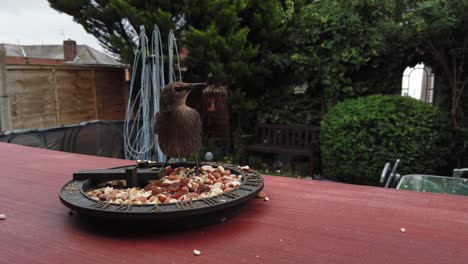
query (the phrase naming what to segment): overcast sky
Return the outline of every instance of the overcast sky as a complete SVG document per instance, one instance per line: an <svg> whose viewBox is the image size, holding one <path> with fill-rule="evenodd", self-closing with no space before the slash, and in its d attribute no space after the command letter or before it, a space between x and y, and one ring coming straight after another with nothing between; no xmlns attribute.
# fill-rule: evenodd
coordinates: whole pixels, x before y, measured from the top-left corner
<svg viewBox="0 0 468 264"><path fill-rule="evenodd" d="M86 32L81 25L73 21L72 17L58 12L50 7L47 0L0 0L0 43L31 45L46 44L62 44L63 40L70 39L77 41L77 44L85 44L98 50L103 51L98 42L94 37Z"/></svg>

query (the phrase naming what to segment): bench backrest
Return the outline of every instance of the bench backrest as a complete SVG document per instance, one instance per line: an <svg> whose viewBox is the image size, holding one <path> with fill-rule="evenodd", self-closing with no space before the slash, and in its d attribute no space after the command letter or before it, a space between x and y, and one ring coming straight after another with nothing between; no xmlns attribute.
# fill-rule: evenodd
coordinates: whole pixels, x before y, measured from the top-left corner
<svg viewBox="0 0 468 264"><path fill-rule="evenodd" d="M255 132L255 137L256 143L271 145L281 146L293 148L308 148L311 146L318 144L320 131L319 127L310 126L294 125L261 124L257 124Z"/></svg>

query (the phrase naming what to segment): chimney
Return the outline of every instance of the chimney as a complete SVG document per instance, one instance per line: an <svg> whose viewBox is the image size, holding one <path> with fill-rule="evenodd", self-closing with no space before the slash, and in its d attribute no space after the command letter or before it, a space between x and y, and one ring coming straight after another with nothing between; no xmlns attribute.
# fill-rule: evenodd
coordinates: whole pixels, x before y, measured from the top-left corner
<svg viewBox="0 0 468 264"><path fill-rule="evenodd" d="M76 57L77 53L77 46L75 41L70 39L63 41L64 60L67 61L74 61Z"/></svg>

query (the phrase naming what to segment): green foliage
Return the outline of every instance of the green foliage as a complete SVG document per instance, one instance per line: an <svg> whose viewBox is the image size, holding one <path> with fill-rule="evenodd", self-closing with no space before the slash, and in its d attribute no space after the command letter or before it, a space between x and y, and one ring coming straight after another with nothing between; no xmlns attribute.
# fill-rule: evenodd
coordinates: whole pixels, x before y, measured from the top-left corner
<svg viewBox="0 0 468 264"><path fill-rule="evenodd" d="M247 96L245 91L241 90L240 88L236 88L236 89L231 90L228 95L228 102L231 106L231 111L235 112L236 113L242 113L246 111L252 111L256 109L257 105L257 101L254 99Z"/></svg>
<svg viewBox="0 0 468 264"><path fill-rule="evenodd" d="M438 97L443 99L438 101L440 107L449 113L452 132L453 157L457 157L457 161L452 164L453 167L460 167L468 165L464 155L468 150L464 142L467 135L464 131L468 125L468 119L466 113L468 99L465 91L468 84L468 72L466 68L468 64L468 0L429 0L416 3L412 11L406 14L406 28L410 41L416 43L418 52L413 63L422 62L431 67L436 75Z"/></svg>
<svg viewBox="0 0 468 264"><path fill-rule="evenodd" d="M240 131L250 131L250 128L254 126L256 117L257 101L253 98L247 96L245 91L239 88L229 90L227 101L230 106L231 119L233 127L236 132L234 133L240 133ZM241 143L234 138L234 147L236 150L236 142Z"/></svg>
<svg viewBox="0 0 468 264"><path fill-rule="evenodd" d="M239 1L219 0L200 0L186 1L178 0L148 1L126 0L49 0L52 8L70 15L90 33L94 35L108 51L120 55L123 61L131 62L139 25L144 25L148 30L158 23L164 38L172 28L181 41L189 50L188 62L189 66L188 80L209 80L216 83L224 83L241 89L252 97L258 97L265 93L286 89L290 85L308 81L319 93L323 93L334 101L352 96L384 92L389 93L396 91L400 84L399 80L409 53L405 47L410 46L399 38L403 26L399 20L406 5L402 0L343 1L335 0L312 1L300 0L243 0ZM387 80L377 86L375 80ZM383 87L377 90L370 90L366 87Z"/></svg>
<svg viewBox="0 0 468 264"><path fill-rule="evenodd" d="M266 166L264 164L262 157L255 155L249 155L248 160L248 164L252 169L259 170L265 170Z"/></svg>
<svg viewBox="0 0 468 264"><path fill-rule="evenodd" d="M401 75L406 66L408 52L401 52L407 50L410 43L402 43L400 34L404 26L395 17L396 1L383 1L379 0L365 1L351 1L327 0L325 1L316 1L304 7L290 28L290 43L291 49L285 54L288 68L294 73L293 78L296 82L307 81L318 88L332 103L346 98L379 93L397 93L401 87ZM371 85L380 81L380 85Z"/></svg>
<svg viewBox="0 0 468 264"><path fill-rule="evenodd" d="M213 162L223 162L223 160L225 156L225 150L218 145L215 141L214 139L208 138L203 138L203 140L202 144L197 152L197 156L198 160L205 160L204 156L206 152L211 152L213 155ZM192 157L191 157L190 156L189 161L195 161L190 159L192 159Z"/></svg>
<svg viewBox="0 0 468 264"><path fill-rule="evenodd" d="M247 143L243 136L245 133L241 130L243 129L237 128L233 134L233 155L234 161L238 164L244 164L245 162L245 155L246 151L245 148Z"/></svg>
<svg viewBox="0 0 468 264"><path fill-rule="evenodd" d="M297 177L299 178L307 176L311 177L309 169L309 160L298 160L290 161L285 164L271 157L267 157L263 155L255 154L251 154L248 158L248 164L250 168L254 169L263 174L283 176L290 177Z"/></svg>
<svg viewBox="0 0 468 264"><path fill-rule="evenodd" d="M73 17L75 21L82 25L87 32L95 36L103 47L110 52L120 56L123 61L127 62L131 62L135 45L135 41L138 35L140 25L144 25L147 30L152 30L154 24L158 24L164 37L167 36L170 29L177 29L176 24L181 21L184 10L183 0L137 1L139 0L103 0L99 1L89 0L49 0L51 7L61 12L63 12Z"/></svg>
<svg viewBox="0 0 468 264"><path fill-rule="evenodd" d="M444 165L444 159L448 156L447 135L444 131L447 125L438 109L426 103L407 97L374 95L355 99L347 100L338 104L328 112L321 125L321 148L324 167L324 176L328 178L335 178L343 182L371 185L377 185L383 165L389 161L394 162L398 157L402 161L399 171L401 175L413 173L431 174Z"/></svg>
<svg viewBox="0 0 468 264"><path fill-rule="evenodd" d="M308 94L297 94L287 93L280 96L276 95L266 96L262 100L262 102L259 108L257 119L259 123L284 124L300 124L309 125L318 124L320 121L320 103L319 99ZM282 100L278 100L279 97Z"/></svg>
<svg viewBox="0 0 468 264"><path fill-rule="evenodd" d="M235 123L231 125L232 130L247 131L253 127L256 110L261 109L258 116L260 122L289 123L313 123L332 106L341 100L373 94L398 94L401 87L401 75L406 66L424 62L433 68L437 76L436 80L444 80L444 90L439 90L448 101L440 106L449 113L454 135L458 135L453 144L460 145L464 140L463 129L467 127L468 117L464 113L468 107L465 89L468 84L467 66L468 40L468 1L464 0L347 0L322 0L318 1L298 0L241 0L237 1L221 0L165 0L151 1L129 0L47 0L54 9L72 16L88 32L95 36L106 50L117 55L125 62L131 63L140 25L144 25L149 32L156 23L160 28L164 39L170 30L174 30L181 46L187 47L189 51L187 62L189 70L183 79L189 81L206 81L228 85L232 113ZM284 96L291 85L305 83L309 86L308 94L303 99Z"/></svg>
<svg viewBox="0 0 468 264"><path fill-rule="evenodd" d="M432 67L436 73L441 75L449 89L449 95L450 102L447 108L450 113L452 127L456 130L463 127L463 109L464 90L468 84L468 76L466 67L468 63L468 1L464 0L430 0L419 2L411 13L407 13L407 29L412 38L411 41L417 43L418 47L418 55L416 62L423 61Z"/></svg>
<svg viewBox="0 0 468 264"><path fill-rule="evenodd" d="M187 1L185 8L185 15L188 27L184 34L184 42L189 51L189 56L187 62L192 74L203 80L209 80L215 83L225 83L231 85L250 75L252 66L251 62L258 49L247 41L248 28L241 25L241 19L238 14L246 7L246 1L211 0L209 1Z"/></svg>
<svg viewBox="0 0 468 264"><path fill-rule="evenodd" d="M258 51L254 61L256 67L253 68L252 77L245 82L242 88L246 91L249 96L258 97L268 92L281 90L291 84L290 74L286 70L284 66L288 63L286 58L281 54L287 53L290 49L289 26L296 16L305 5L305 0L288 0L284 1L276 0L249 0L246 8L241 13L242 23L250 29L247 37L249 42L258 47Z"/></svg>
<svg viewBox="0 0 468 264"><path fill-rule="evenodd" d="M189 50L187 61L190 71L189 78L216 83L234 84L251 73L251 61L258 49L247 41L248 27L242 26L240 14L247 5L247 1L212 0L198 0L188 1L178 0L148 1L126 0L105 0L101 1L85 0L50 0L49 2L54 9L69 14L84 27L87 32L93 34L108 51L120 56L123 61L131 63L140 25L144 25L147 31L151 31L155 23L159 26L163 38L167 37L169 30L173 29Z"/></svg>

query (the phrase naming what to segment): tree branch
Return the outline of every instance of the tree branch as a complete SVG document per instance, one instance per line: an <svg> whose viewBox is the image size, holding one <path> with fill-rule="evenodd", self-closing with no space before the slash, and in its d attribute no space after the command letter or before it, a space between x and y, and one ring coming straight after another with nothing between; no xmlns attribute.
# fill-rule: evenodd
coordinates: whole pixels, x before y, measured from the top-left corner
<svg viewBox="0 0 468 264"><path fill-rule="evenodd" d="M465 35L464 41L462 47L462 54L460 62L458 69L459 73L459 77L457 81L458 82L460 82L460 79L463 74L462 74L464 70L463 68L464 66L464 60L466 52L465 51L467 47L468 43L468 35Z"/></svg>
<svg viewBox="0 0 468 264"><path fill-rule="evenodd" d="M462 100L464 90L466 86L468 83L468 76L462 84L458 93L458 97L455 99L457 99L455 103L455 107L458 111L458 108L460 104L461 98Z"/></svg>
<svg viewBox="0 0 468 264"><path fill-rule="evenodd" d="M122 36L123 36L128 45L133 47L133 42L128 35L125 29L125 28L122 23L120 19L118 22L118 24L123 34Z"/></svg>
<svg viewBox="0 0 468 264"><path fill-rule="evenodd" d="M451 111L455 118L460 106L460 102L463 97L464 90L468 82L468 78L465 79L463 83L461 83L460 87L457 87L460 83L463 73L464 62L465 54L465 50L468 44L468 36L465 36L461 51L462 53L460 62L458 66L458 73L455 64L454 66L455 89L451 92L455 93L452 96L452 97L454 101L452 106L452 111ZM456 54L454 54L453 56L452 54L453 61L456 62Z"/></svg>
<svg viewBox="0 0 468 264"><path fill-rule="evenodd" d="M452 83L453 81L451 77L452 77L452 75L449 67L446 61L446 58L441 55L441 54L429 40L424 41L427 43L432 52L434 56L436 56L441 64L444 71L452 87L453 87Z"/></svg>

